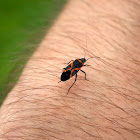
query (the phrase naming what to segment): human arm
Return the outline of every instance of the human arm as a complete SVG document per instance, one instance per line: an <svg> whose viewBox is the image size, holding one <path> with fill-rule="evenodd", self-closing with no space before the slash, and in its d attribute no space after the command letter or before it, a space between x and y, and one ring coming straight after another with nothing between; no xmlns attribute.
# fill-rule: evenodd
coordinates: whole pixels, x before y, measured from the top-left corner
<svg viewBox="0 0 140 140"><path fill-rule="evenodd" d="M0 133L1 139L37 139L41 140L46 139L82 139L86 140L91 139L104 139L121 140L125 139L130 140L134 139L136 140L140 138L140 115L139 111L140 105L139 96L140 98L139 85L139 73L140 69L139 62L139 20L140 4L138 0L132 1L126 0L115 1L117 0L106 1L108 0L94 1L88 0L84 1L76 0L71 0L66 7L50 31L45 37L40 45L27 64L17 84L9 94L2 107L0 113ZM66 82L58 83L65 62L68 62L72 59L79 58L84 56L84 48L86 48L86 57L99 56L101 59L92 59L87 62L92 67L84 67L83 70L87 72L87 79L90 81L85 81L83 74L79 72L77 81L70 91L69 95L66 95L68 89L75 79L72 78ZM86 37L87 39L87 49L86 46Z"/></svg>

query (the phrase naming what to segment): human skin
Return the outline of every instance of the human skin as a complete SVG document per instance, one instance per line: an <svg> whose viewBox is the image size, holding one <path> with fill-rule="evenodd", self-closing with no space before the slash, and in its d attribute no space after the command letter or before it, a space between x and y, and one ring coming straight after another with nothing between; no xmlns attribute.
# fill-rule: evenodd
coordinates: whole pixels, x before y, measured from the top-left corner
<svg viewBox="0 0 140 140"><path fill-rule="evenodd" d="M75 0L70 0L63 11L41 43L38 48L28 62L17 84L9 94L1 108L0 113L0 140L52 140L58 139L67 140L140 140L140 60L139 38L140 32L140 4L139 0ZM84 49L86 49L86 58L97 56L101 58L92 58L85 63L91 66L81 68L87 73L88 81L84 79L84 75L82 72L78 72L78 77L76 83L71 89L68 95L66 95L69 88L74 81L75 77L74 77L67 81L58 83L62 72L62 68L66 67L68 62L73 59L84 57Z"/></svg>

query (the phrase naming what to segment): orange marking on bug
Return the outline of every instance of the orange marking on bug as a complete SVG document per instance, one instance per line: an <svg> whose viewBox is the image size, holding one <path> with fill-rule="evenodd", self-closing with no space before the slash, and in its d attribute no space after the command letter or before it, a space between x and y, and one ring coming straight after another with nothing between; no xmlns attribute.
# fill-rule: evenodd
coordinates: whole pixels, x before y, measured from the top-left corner
<svg viewBox="0 0 140 140"><path fill-rule="evenodd" d="M70 76L71 79L72 76L72 72L73 74L74 70L78 70L77 71L81 69L81 67L79 68L72 69Z"/></svg>
<svg viewBox="0 0 140 140"><path fill-rule="evenodd" d="M77 71L81 69L81 66L80 68L76 68L73 70L77 70Z"/></svg>
<svg viewBox="0 0 140 140"><path fill-rule="evenodd" d="M65 72L72 69L73 65L74 60L70 65L71 67L66 70L62 71Z"/></svg>
<svg viewBox="0 0 140 140"><path fill-rule="evenodd" d="M79 62L83 64L83 62L81 60L77 59Z"/></svg>
<svg viewBox="0 0 140 140"><path fill-rule="evenodd" d="M70 75L70 79L72 76L72 72L73 74L74 70L73 68Z"/></svg>

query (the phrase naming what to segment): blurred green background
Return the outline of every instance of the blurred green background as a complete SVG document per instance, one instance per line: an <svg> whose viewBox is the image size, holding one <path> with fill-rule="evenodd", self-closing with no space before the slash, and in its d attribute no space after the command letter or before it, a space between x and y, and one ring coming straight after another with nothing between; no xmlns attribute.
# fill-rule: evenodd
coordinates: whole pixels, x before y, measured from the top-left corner
<svg viewBox="0 0 140 140"><path fill-rule="evenodd" d="M0 105L1 105L8 92L10 91L18 79L19 76L26 62L33 52L43 37L43 36L52 25L54 21L59 14L63 8L67 0L0 0Z"/></svg>

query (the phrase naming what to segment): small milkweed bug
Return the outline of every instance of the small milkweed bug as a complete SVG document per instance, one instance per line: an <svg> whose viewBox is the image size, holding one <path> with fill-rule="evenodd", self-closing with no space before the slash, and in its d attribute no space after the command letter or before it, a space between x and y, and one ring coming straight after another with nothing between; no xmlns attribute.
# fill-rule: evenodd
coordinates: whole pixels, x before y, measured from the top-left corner
<svg viewBox="0 0 140 140"><path fill-rule="evenodd" d="M72 77L72 76L76 75L75 80L68 90L67 94L68 94L71 88L75 83L77 79L77 74L79 70L85 74L85 80L87 80L86 77L86 71L85 73L82 69L81 71L82 66L90 66L88 65L84 65L84 63L88 60L92 58L101 58L99 57L95 56L97 57L93 57L86 59L85 60L85 56L84 54L84 58L83 58L72 60L69 62L67 67L62 69L64 70L63 71L61 75L61 81L58 82L58 83L62 81L66 81Z"/></svg>

